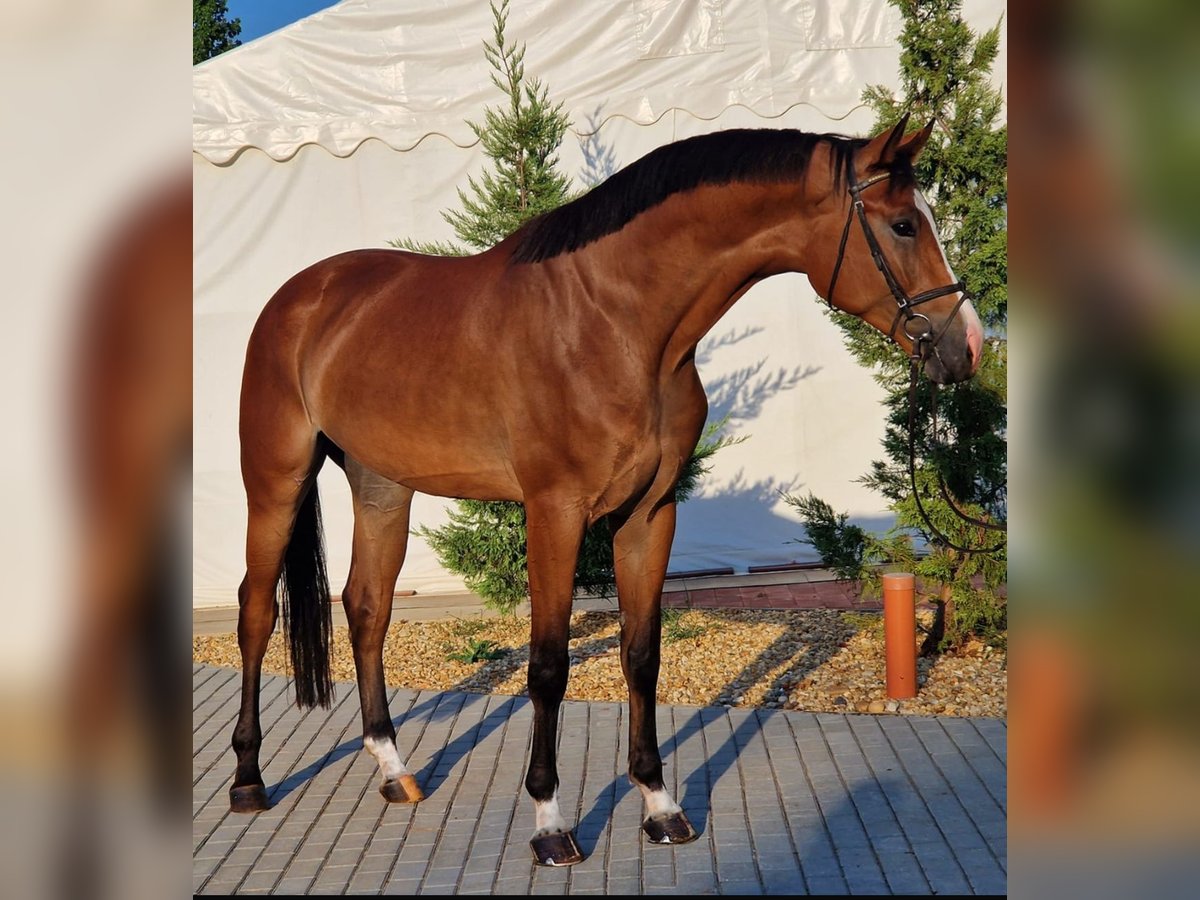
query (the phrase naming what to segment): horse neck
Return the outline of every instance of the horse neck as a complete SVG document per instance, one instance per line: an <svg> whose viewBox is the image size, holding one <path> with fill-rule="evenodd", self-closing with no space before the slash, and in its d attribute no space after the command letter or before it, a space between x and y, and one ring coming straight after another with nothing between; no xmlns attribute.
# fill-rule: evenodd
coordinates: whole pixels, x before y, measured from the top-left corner
<svg viewBox="0 0 1200 900"><path fill-rule="evenodd" d="M697 344L739 297L757 282L773 274L805 271L810 229L805 226L816 203L803 188L793 185L736 183L718 186L705 186L674 196L636 219L605 249L614 264L610 269L621 273L614 287L615 295L635 304L636 326L662 347L664 363L671 367L692 354Z"/></svg>

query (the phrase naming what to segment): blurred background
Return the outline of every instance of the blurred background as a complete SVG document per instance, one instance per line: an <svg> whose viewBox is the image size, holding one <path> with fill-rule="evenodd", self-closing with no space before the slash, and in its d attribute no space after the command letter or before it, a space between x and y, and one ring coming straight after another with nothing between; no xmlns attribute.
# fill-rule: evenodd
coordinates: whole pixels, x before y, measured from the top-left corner
<svg viewBox="0 0 1200 900"><path fill-rule="evenodd" d="M1200 345L1197 262L1200 138L1200 5L1179 0L1103 0L1090 3L1014 3L1009 10L1012 148L1011 483L1011 891L1032 897L1087 889L1090 896L1176 895L1195 883L1200 826L1197 708L1200 601ZM0 195L5 459L0 469L5 626L0 632L0 788L0 877L13 896L163 896L187 889L187 647L190 580L185 563L190 536L190 186L187 179L190 79L183 5L139 0L9 0L0 34Z"/></svg>
<svg viewBox="0 0 1200 900"><path fill-rule="evenodd" d="M182 895L187 889L188 571L172 561L188 559L191 420L189 97L188 19L184 4L129 0L8 0L0 5L0 198L0 259L4 458L0 470L0 550L4 575L4 627L0 629L0 795L0 880L8 897L152 897Z"/></svg>
<svg viewBox="0 0 1200 900"><path fill-rule="evenodd" d="M1067 889L1096 897L1169 896L1193 893L1200 854L1200 777L1197 724L1200 521L1200 343L1197 270L1200 110L1197 100L1200 6L1183 2L1088 2L1010 5L1011 235L1011 398L1010 888L1015 895L1057 896Z"/></svg>

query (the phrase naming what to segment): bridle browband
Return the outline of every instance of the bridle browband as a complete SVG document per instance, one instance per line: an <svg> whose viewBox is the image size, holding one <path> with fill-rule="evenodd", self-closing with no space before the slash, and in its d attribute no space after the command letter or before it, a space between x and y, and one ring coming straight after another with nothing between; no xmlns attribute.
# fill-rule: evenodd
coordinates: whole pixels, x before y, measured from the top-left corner
<svg viewBox="0 0 1200 900"><path fill-rule="evenodd" d="M892 172L881 172L859 183L855 174L853 156L847 162L847 189L852 201L840 239L836 261L826 300L832 310L834 292L844 257L851 226L856 214L875 265L883 277L899 309L886 336L894 341L897 327L903 319L905 335L911 340L908 429L909 473L913 496L922 519L936 540L955 550L968 554L998 552L1004 545L1004 539L991 547L969 548L955 543L933 524L922 503L916 481L915 415L916 391L920 365L929 354L937 355L937 345L942 339L964 303L972 296L961 281L930 289L910 297L894 275L866 215L862 194L866 189L891 177ZM959 291L959 299L950 312L940 333L936 333L929 317L913 308L936 298ZM991 531L1006 531L1006 524L990 523L967 514L953 499L939 470L938 483L941 495L955 515L972 525ZM937 400L935 384L931 400L933 412L933 436L937 440ZM914 334L910 327L917 320L924 323L920 333Z"/></svg>

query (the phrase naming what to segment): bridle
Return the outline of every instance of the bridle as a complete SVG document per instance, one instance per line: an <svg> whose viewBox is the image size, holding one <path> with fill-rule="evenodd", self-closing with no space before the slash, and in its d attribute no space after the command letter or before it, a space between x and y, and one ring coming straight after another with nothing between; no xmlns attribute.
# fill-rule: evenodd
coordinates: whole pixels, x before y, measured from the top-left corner
<svg viewBox="0 0 1200 900"><path fill-rule="evenodd" d="M866 189L891 177L892 172L882 172L858 183L852 156L847 163L848 192L852 199L840 240L834 269L826 299L831 307L852 224L856 215L875 264L897 304L897 313L887 334L894 341L897 327L903 322L904 333L912 343L908 400L908 439L909 473L913 496L922 519L936 540L955 550L968 554L997 552L1006 545L1003 540L990 547L970 548L954 543L934 525L924 507L916 483L915 415L917 384L921 365L930 354L937 356L937 347L965 302L972 297L961 281L930 289L913 296L908 294L893 273L866 215L862 194ZM936 333L931 321L924 313L913 311L916 306L958 291L960 298L950 312L940 333ZM939 470L938 484L941 495L955 515L968 523L987 530L1006 532L1006 524L990 523L972 516L962 510L952 497ZM937 441L937 385L931 382L933 393L931 397L933 437ZM911 327L915 321L922 329L915 334Z"/></svg>
<svg viewBox="0 0 1200 900"><path fill-rule="evenodd" d="M896 330L903 319L905 333L913 345L912 357L921 361L930 353L936 354L936 348L963 304L971 296L961 281L930 289L913 296L908 295L892 271L866 215L862 194L866 189L891 177L891 172L880 173L859 183L854 172L853 158L847 166L848 190L852 201L841 236L837 256L828 294L826 299L831 306L852 223L856 214L874 262L884 279L899 309L888 332L889 339L895 339ZM935 335L931 320L924 313L914 312L914 307L954 292L960 292L960 297L948 317L941 333ZM914 334L910 327L915 322L924 322L922 331Z"/></svg>

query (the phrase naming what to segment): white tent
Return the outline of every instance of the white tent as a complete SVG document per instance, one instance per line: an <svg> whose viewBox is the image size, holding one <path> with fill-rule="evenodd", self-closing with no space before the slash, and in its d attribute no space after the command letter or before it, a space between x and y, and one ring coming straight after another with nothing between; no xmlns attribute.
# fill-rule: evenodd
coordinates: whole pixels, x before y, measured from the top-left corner
<svg viewBox="0 0 1200 900"><path fill-rule="evenodd" d="M446 238L452 235L438 211L458 205L455 191L486 162L467 123L500 99L481 50L493 24L485 0L345 0L335 6L199 66L194 69L194 604L233 604L242 573L245 509L238 468L237 409L244 346L259 310L287 277L316 260L347 249L383 245L392 237ZM514 0L508 24L509 39L529 45L525 65L564 103L574 125L561 150L562 165L584 187L670 140L731 127L788 127L855 134L868 131L873 117L859 102L865 85L897 83L899 13L883 0L635 0L582 4L556 0ZM750 438L721 452L697 496L681 507L672 571L815 560L811 547L793 542L803 531L776 491L813 490L860 521L879 527L890 522L883 499L855 482L878 454L883 422L879 390L843 347L802 275L771 278L741 299L702 343L698 358L714 415L730 414L730 432ZM344 478L331 464L320 479L331 574L336 585L349 567L350 509ZM461 581L442 570L424 542L414 537L399 587L425 593L461 590ZM1003 0L967 0L966 18L977 31L993 26L1004 12ZM417 495L413 523L442 523L448 500ZM994 79L1004 82L1003 55Z"/></svg>

